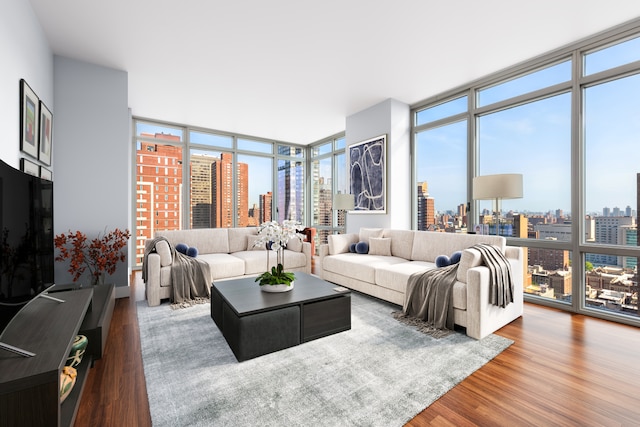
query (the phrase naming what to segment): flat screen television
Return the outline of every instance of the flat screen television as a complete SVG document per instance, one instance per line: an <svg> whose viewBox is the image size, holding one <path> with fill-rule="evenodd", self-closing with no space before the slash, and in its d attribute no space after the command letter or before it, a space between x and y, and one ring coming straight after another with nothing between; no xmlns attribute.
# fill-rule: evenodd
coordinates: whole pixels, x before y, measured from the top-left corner
<svg viewBox="0 0 640 427"><path fill-rule="evenodd" d="M28 174L12 167L0 160L0 335L19 310L37 295L54 283L54 241L53 218L53 182Z"/></svg>

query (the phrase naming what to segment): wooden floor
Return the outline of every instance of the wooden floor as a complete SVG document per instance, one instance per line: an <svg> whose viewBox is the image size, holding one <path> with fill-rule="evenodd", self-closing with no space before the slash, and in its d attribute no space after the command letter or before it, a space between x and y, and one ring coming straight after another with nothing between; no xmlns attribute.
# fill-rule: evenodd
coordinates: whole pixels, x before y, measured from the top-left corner
<svg viewBox="0 0 640 427"><path fill-rule="evenodd" d="M513 345L431 405L406 425L415 426L640 426L640 329L542 307L526 303L523 317L496 332L515 341ZM135 300L144 298L141 279L138 273L132 280L132 297L117 300L104 356L90 372L76 421L76 426L150 426L151 422L141 357L139 335L136 316Z"/></svg>

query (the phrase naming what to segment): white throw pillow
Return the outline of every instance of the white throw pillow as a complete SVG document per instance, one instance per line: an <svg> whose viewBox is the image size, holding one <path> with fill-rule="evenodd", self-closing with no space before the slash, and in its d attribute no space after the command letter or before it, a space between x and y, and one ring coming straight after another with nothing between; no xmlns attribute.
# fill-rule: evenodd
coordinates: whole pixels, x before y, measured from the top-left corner
<svg viewBox="0 0 640 427"><path fill-rule="evenodd" d="M369 254L374 255L391 256L391 238L375 238L371 237L369 240Z"/></svg>
<svg viewBox="0 0 640 427"><path fill-rule="evenodd" d="M383 231L385 231L381 228L361 228L359 234L359 241L363 241L369 243L370 238L381 238L383 235Z"/></svg>
<svg viewBox="0 0 640 427"><path fill-rule="evenodd" d="M469 248L463 250L457 271L457 280L464 283L467 283L467 273L468 269L482 265L483 265L483 262L481 254L477 249Z"/></svg>
<svg viewBox="0 0 640 427"><path fill-rule="evenodd" d="M302 250L303 245L302 244L302 240L299 238L295 237L291 239L290 239L287 244L286 249L296 252L301 252Z"/></svg>
<svg viewBox="0 0 640 427"><path fill-rule="evenodd" d="M349 247L352 243L356 243L357 235L353 234L332 234L327 236L329 247L329 251L330 255L332 255L349 252Z"/></svg>
<svg viewBox="0 0 640 427"><path fill-rule="evenodd" d="M155 247L156 252L160 257L160 263L161 267L167 266L172 263L172 257L170 248L168 242L164 240L156 242Z"/></svg>

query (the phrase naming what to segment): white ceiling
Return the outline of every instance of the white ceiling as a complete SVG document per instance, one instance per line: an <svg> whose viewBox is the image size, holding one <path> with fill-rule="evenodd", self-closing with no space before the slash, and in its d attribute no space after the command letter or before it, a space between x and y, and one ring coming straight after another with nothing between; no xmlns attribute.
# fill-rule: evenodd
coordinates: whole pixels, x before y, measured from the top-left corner
<svg viewBox="0 0 640 427"><path fill-rule="evenodd" d="M29 0L56 54L129 72L129 106L137 116L304 144L344 131L346 117L391 97L410 105L457 86L640 16L640 0L544 0L528 1L500 0L327 0L321 1L287 0Z"/></svg>

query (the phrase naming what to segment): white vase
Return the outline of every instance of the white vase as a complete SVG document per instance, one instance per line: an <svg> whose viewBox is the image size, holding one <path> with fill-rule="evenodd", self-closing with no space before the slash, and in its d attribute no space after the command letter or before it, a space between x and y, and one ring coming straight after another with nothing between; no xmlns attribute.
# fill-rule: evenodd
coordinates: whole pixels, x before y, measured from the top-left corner
<svg viewBox="0 0 640 427"><path fill-rule="evenodd" d="M279 292L286 292L291 291L294 287L294 281L292 281L289 285L285 284L269 285L261 285L260 287L262 291L266 292L270 292L274 293Z"/></svg>

